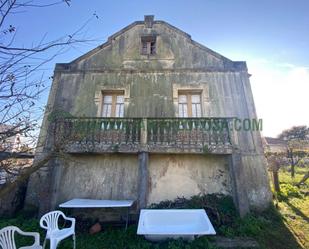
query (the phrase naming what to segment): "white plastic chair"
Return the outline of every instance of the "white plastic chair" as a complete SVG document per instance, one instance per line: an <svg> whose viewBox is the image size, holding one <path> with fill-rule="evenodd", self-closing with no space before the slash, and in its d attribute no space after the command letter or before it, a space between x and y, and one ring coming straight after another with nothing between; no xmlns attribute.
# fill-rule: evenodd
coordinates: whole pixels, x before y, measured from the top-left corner
<svg viewBox="0 0 309 249"><path fill-rule="evenodd" d="M39 233L35 232L24 232L17 227L15 226L8 226L6 227L1 229L0 232L0 248L3 249L16 249L16 246L14 238L15 232L19 233L21 235L26 236L30 236L34 237L35 240L33 245L29 246L20 247L19 249L42 249L42 246L40 246L40 237Z"/></svg>
<svg viewBox="0 0 309 249"><path fill-rule="evenodd" d="M46 240L49 239L50 241L50 249L56 249L59 242L64 239L72 235L73 239L73 248L75 249L76 247L75 226L75 218L70 218L65 216L63 212L59 211L52 211L42 216L40 220L40 226L45 229L47 230L45 240L44 238L43 249L44 249L46 244ZM67 228L59 229L58 226L58 220L61 215L65 220L68 220L72 222L71 227Z"/></svg>

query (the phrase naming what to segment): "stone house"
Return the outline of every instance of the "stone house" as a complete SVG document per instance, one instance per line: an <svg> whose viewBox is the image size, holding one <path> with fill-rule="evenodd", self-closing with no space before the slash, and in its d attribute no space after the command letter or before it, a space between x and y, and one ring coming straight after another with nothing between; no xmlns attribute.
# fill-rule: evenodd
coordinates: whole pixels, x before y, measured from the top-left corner
<svg viewBox="0 0 309 249"><path fill-rule="evenodd" d="M288 146L287 141L282 140L282 139L270 137L265 137L264 136L263 141L265 152L278 153L287 153L288 149Z"/></svg>
<svg viewBox="0 0 309 249"><path fill-rule="evenodd" d="M219 193L232 196L236 206L242 215L246 213L252 208L265 208L271 202L271 196L261 138L259 131L237 130L231 128L233 120L256 119L256 113L246 63L233 61L192 40L190 35L163 21L154 20L154 16L145 16L144 21L136 21L108 38L107 42L69 63L56 65L53 80L39 142L44 146L36 151L42 156L52 149L52 141L59 139L67 157L50 160L49 165L32 175L29 182L26 203L39 206L41 212L55 208L59 203L75 198L118 199L136 199L137 209L167 199L171 200L179 196L189 197L198 194ZM48 117L50 113L60 110L73 115L52 123ZM53 126L55 131L52 135L48 132Z"/></svg>
<svg viewBox="0 0 309 249"><path fill-rule="evenodd" d="M21 134L19 133L9 137L4 136L5 138L6 139L2 138L2 134L5 134L10 132L10 130L11 130L15 131L13 126L4 124L0 124L0 152L14 152L19 151L22 145L21 140Z"/></svg>

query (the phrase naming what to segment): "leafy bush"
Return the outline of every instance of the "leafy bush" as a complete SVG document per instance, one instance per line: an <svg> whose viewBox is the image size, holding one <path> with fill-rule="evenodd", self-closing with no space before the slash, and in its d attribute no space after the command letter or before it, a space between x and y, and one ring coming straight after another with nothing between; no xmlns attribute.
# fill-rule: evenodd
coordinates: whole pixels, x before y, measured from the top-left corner
<svg viewBox="0 0 309 249"><path fill-rule="evenodd" d="M179 197L172 201L163 201L157 204L151 204L148 208L155 209L196 209L200 208L205 210L215 228L219 228L222 225L228 225L234 222L239 217L234 205L231 197L219 194L211 194L207 195L200 195L192 196L189 200L183 197Z"/></svg>

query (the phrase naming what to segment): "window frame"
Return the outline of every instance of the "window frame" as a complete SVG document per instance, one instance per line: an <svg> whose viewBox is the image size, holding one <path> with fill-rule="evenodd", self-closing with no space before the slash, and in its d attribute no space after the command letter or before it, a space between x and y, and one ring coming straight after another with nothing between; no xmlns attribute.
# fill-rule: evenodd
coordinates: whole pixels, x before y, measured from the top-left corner
<svg viewBox="0 0 309 249"><path fill-rule="evenodd" d="M185 118L198 118L203 116L202 96L202 91L198 90L179 90L178 93L178 117ZM192 96L195 95L199 95L200 98L199 103L193 103L195 104L199 104L200 106L200 116L197 116L193 117L193 111ZM180 114L180 105L184 105L186 104L187 106L187 117L181 117ZM186 103L180 103L180 96L186 96Z"/></svg>
<svg viewBox="0 0 309 249"><path fill-rule="evenodd" d="M122 90L111 90L107 91L102 91L102 98L101 113L101 117L106 118L123 118L124 116L125 92ZM104 102L105 95L106 96L110 96L112 97L111 108L111 113L110 117L106 116L103 115L104 107L107 103ZM119 104L122 106L123 110L123 115L121 116L117 116L116 114L117 104ZM117 98L118 96L122 96L123 100L122 103L117 103Z"/></svg>
<svg viewBox="0 0 309 249"><path fill-rule="evenodd" d="M155 35L150 35L146 36L141 36L141 55L148 55L153 56L151 55L156 55L157 51L157 40ZM147 46L144 46L145 45Z"/></svg>

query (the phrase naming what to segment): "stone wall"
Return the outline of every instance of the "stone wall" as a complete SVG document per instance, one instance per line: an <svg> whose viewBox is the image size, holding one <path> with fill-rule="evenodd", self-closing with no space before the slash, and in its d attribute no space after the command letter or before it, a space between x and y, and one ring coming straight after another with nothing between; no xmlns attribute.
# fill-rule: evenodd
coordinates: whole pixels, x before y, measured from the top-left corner
<svg viewBox="0 0 309 249"><path fill-rule="evenodd" d="M137 155L123 154L107 154L105 155L87 155L71 156L61 163L61 174L59 174L59 186L57 192L56 205L73 198L112 199L132 199L137 200L138 196L138 160ZM171 155L151 154L149 160L149 177L148 204L155 203L166 200L171 200L183 196L188 198L194 195L201 194L222 193L220 194L231 195L231 186L226 157L222 156L189 155Z"/></svg>
<svg viewBox="0 0 309 249"><path fill-rule="evenodd" d="M108 155L88 155L72 156L63 161L62 166L57 197L57 204L64 202L73 198L109 199L119 200L126 199L137 199L137 188L138 160L136 155L122 154L110 154Z"/></svg>
<svg viewBox="0 0 309 249"><path fill-rule="evenodd" d="M0 198L0 217L8 217L12 216L21 209L23 208L26 192L28 180L26 180L16 187L14 188L7 194L2 198ZM1 185L0 184L0 189L6 186L5 185L5 184Z"/></svg>
<svg viewBox="0 0 309 249"><path fill-rule="evenodd" d="M157 203L166 200L173 200L178 197L183 197L188 198L194 195L218 193L226 195L231 195L231 186L227 160L224 156L183 155L158 155L154 154L149 156L149 189L148 204Z"/></svg>

